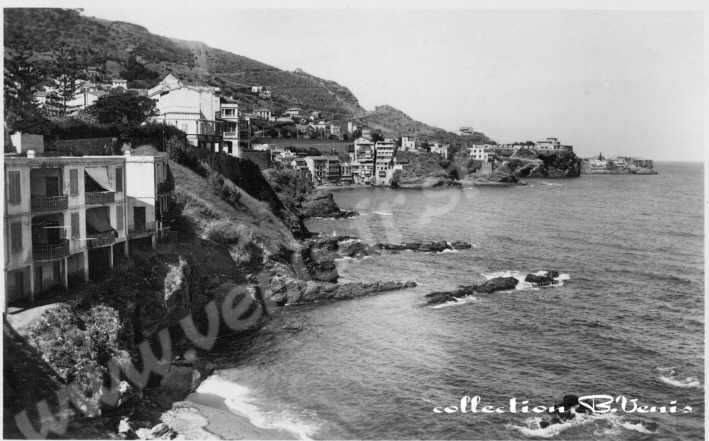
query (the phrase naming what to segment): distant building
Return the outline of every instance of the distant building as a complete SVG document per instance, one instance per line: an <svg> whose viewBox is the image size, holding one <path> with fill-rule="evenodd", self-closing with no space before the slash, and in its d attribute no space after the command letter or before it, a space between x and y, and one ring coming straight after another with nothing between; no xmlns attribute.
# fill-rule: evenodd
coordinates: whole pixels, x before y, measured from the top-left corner
<svg viewBox="0 0 709 441"><path fill-rule="evenodd" d="M258 108L254 110L253 114L257 117L262 119L269 120L272 118L272 114L270 109L266 108Z"/></svg>
<svg viewBox="0 0 709 441"><path fill-rule="evenodd" d="M128 80L118 78L114 78L111 82L111 87L114 88L120 88L126 91L128 90L127 81Z"/></svg>
<svg viewBox="0 0 709 441"><path fill-rule="evenodd" d="M479 161L487 162L489 158L489 153L486 148L486 145L474 145L469 148L470 156L471 159Z"/></svg>
<svg viewBox="0 0 709 441"><path fill-rule="evenodd" d="M394 160L395 144L393 140L388 139L386 140L377 142L375 145L375 161L374 180L376 184L387 184L391 182L391 172L394 167Z"/></svg>
<svg viewBox="0 0 709 441"><path fill-rule="evenodd" d="M557 150L561 150L561 145L558 139L553 137L549 137L542 141L535 142L535 149L539 151Z"/></svg>
<svg viewBox="0 0 709 441"><path fill-rule="evenodd" d="M341 160L336 156L330 155L324 156L306 156L304 159L306 163L314 184L317 185L321 185L327 183L334 183L340 181L341 171L340 166Z"/></svg>
<svg viewBox="0 0 709 441"><path fill-rule="evenodd" d="M369 159L373 158L374 154L374 143L363 137L361 137L354 141L354 149L352 157L352 161L359 161L363 159Z"/></svg>
<svg viewBox="0 0 709 441"><path fill-rule="evenodd" d="M464 126L459 128L459 135L462 136L473 136L475 133L472 127L468 126Z"/></svg>
<svg viewBox="0 0 709 441"><path fill-rule="evenodd" d="M448 157L449 144L443 144L437 141L432 143L431 143L429 147L431 153L435 153L439 154L445 158L446 160Z"/></svg>
<svg viewBox="0 0 709 441"><path fill-rule="evenodd" d="M401 150L404 151L412 151L416 150L416 139L415 137L407 136L402 136L401 141Z"/></svg>
<svg viewBox="0 0 709 441"><path fill-rule="evenodd" d="M296 118L300 117L300 112L301 114L302 110L300 107L290 107L284 112L284 116L285 115L292 118Z"/></svg>

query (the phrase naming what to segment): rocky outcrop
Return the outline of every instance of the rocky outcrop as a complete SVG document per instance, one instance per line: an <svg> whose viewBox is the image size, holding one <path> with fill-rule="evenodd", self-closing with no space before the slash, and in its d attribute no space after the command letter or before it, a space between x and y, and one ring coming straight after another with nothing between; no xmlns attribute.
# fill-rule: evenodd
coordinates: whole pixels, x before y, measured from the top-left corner
<svg viewBox="0 0 709 441"><path fill-rule="evenodd" d="M525 282L532 283L539 287L545 286L549 286L554 284L559 283L558 277L560 272L552 270L550 271L546 271L541 274L528 274L525 278Z"/></svg>
<svg viewBox="0 0 709 441"><path fill-rule="evenodd" d="M472 244L462 241L446 242L448 241L427 241L423 242L407 242L399 244L381 243L376 244L375 247L382 250L395 251L408 250L422 252L441 252L447 250L459 250L472 248Z"/></svg>
<svg viewBox="0 0 709 441"><path fill-rule="evenodd" d="M392 187L402 189L428 189L437 188L460 187L461 183L458 181L445 176L430 176L426 177L404 179L392 182Z"/></svg>
<svg viewBox="0 0 709 441"><path fill-rule="evenodd" d="M520 182L520 178L565 178L578 177L581 172L581 160L571 151L536 152L525 149L520 149L509 157L497 159L500 163L486 180L490 183L497 182L501 183L516 184ZM483 181L475 185L484 185Z"/></svg>
<svg viewBox="0 0 709 441"><path fill-rule="evenodd" d="M418 285L413 281L357 282L335 284L314 281L290 280L281 280L282 289L272 293L270 299L279 306L305 304L328 300L338 300L351 299L389 291L412 288Z"/></svg>
<svg viewBox="0 0 709 441"><path fill-rule="evenodd" d="M352 217L358 214L357 212L345 210L341 210L335 202L333 194L330 192L322 190L317 190L307 195L300 206L300 212L303 217L317 217L340 218Z"/></svg>
<svg viewBox="0 0 709 441"><path fill-rule="evenodd" d="M477 285L459 286L456 290L434 292L430 293L425 296L427 305L435 305L444 303L478 293L482 293L487 294L498 291L510 290L515 288L519 282L515 277L497 277L486 281L481 284Z"/></svg>

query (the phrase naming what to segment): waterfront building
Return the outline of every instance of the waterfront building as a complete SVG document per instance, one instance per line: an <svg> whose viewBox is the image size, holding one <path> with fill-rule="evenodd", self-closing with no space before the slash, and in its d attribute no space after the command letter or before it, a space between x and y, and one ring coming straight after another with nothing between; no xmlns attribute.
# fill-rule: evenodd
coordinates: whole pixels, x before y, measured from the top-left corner
<svg viewBox="0 0 709 441"><path fill-rule="evenodd" d="M352 159L354 161L365 159L369 159L373 158L374 154L374 143L364 137L360 137L354 141L354 149Z"/></svg>
<svg viewBox="0 0 709 441"><path fill-rule="evenodd" d="M560 150L562 149L561 145L558 139L554 137L549 137L544 140L535 142L534 148L539 151Z"/></svg>
<svg viewBox="0 0 709 441"><path fill-rule="evenodd" d="M4 160L5 190L4 234L5 240L4 281L7 303L33 301L38 294L56 287L66 288L104 275L129 253L129 242L154 246L158 220L162 219L168 208L170 193L166 155L147 156L38 156L32 151L28 151L26 156L5 155Z"/></svg>
<svg viewBox="0 0 709 441"><path fill-rule="evenodd" d="M302 159L304 159L312 178L312 182L316 185L321 185L327 183L334 183L340 181L341 171L341 161L337 156L331 155L322 155L320 156L307 156Z"/></svg>
<svg viewBox="0 0 709 441"><path fill-rule="evenodd" d="M395 142L391 139L375 142L374 184L385 184L391 181L391 170L393 170L394 162Z"/></svg>
<svg viewBox="0 0 709 441"><path fill-rule="evenodd" d="M480 161L487 162L489 158L489 147L491 146L485 145L474 145L469 148L470 158L474 160Z"/></svg>

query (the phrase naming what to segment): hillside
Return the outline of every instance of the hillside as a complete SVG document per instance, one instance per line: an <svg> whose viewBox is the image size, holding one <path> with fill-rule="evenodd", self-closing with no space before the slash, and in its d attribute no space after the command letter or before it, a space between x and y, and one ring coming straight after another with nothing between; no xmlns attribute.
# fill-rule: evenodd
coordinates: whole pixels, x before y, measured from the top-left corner
<svg viewBox="0 0 709 441"><path fill-rule="evenodd" d="M345 86L307 73L300 69L285 71L250 58L207 46L203 43L168 38L150 33L145 27L124 22L107 20L83 16L81 10L28 8L6 8L4 12L5 63L18 53L30 53L29 62L42 65L49 77L56 76L61 60L76 59L83 67L95 69L102 81L121 76L129 80L129 87L150 88L170 71L188 82L198 82L220 87L224 93L235 96L245 109L267 106L277 113L295 104L307 111L317 110L322 112L323 118L340 121L355 120L381 131L391 137L397 137L404 133L416 133L424 139L436 138L448 142L466 142L456 135L415 120L387 104L369 112L362 108L354 94ZM251 85L267 86L272 92L271 99L264 99L250 93ZM488 140L483 134L480 141Z"/></svg>

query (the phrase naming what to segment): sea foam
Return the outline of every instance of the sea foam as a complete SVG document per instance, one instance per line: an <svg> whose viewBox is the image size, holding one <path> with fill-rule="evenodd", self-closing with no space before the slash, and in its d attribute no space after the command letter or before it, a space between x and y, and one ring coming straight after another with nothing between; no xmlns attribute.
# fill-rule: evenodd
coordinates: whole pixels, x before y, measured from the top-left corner
<svg viewBox="0 0 709 441"><path fill-rule="evenodd" d="M212 375L199 385L196 392L215 395L224 398L224 403L231 412L246 417L254 426L265 429L271 429L285 431L294 435L303 440L310 440L312 435L317 431L317 427L296 418L286 412L271 412L263 410L255 404L248 387L226 380L218 375Z"/></svg>

